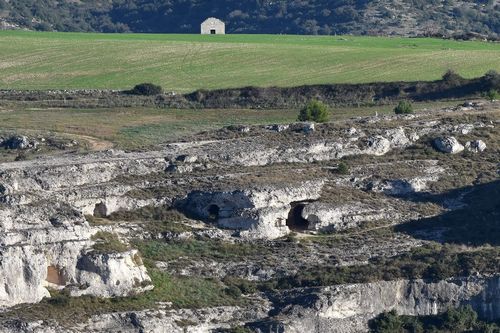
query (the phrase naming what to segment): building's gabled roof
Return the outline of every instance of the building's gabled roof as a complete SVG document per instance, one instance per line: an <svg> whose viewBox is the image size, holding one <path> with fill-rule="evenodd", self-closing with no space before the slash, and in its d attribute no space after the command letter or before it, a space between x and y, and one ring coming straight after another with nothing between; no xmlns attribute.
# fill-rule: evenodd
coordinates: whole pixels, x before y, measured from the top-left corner
<svg viewBox="0 0 500 333"><path fill-rule="evenodd" d="M213 17L210 17L208 18L202 22L202 24L211 22L215 22L225 24L223 21L217 18Z"/></svg>

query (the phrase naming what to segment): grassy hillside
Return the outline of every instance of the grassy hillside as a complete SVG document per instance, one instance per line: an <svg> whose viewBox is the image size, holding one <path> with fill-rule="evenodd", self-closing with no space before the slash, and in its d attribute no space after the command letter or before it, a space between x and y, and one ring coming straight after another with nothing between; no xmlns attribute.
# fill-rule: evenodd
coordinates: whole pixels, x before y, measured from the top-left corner
<svg viewBox="0 0 500 333"><path fill-rule="evenodd" d="M465 77L479 76L491 69L500 70L500 44L494 43L449 41L423 38L415 39L371 37L331 36L234 35L218 36L183 35L103 34L12 32L0 32L0 88L6 89L97 88L124 89L141 82L151 82L160 84L167 90L186 92L201 88L210 89L251 85L262 86L289 86L322 83L356 83L376 81L413 80L431 80L439 78L446 70L453 69Z"/></svg>

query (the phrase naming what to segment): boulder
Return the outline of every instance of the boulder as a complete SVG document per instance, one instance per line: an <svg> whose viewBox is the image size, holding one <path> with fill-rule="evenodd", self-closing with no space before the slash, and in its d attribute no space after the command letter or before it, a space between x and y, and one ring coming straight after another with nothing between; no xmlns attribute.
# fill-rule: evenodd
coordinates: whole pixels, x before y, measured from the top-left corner
<svg viewBox="0 0 500 333"><path fill-rule="evenodd" d="M486 149L486 144L481 140L475 140L471 141L468 141L465 145L465 147L467 150L475 153L482 152Z"/></svg>
<svg viewBox="0 0 500 333"><path fill-rule="evenodd" d="M409 138L407 137L403 127L393 129L387 130L385 132L384 138L385 137L390 141L392 146L397 147L404 147L408 146L411 142Z"/></svg>
<svg viewBox="0 0 500 333"><path fill-rule="evenodd" d="M366 153L371 155L380 156L384 155L391 150L391 141L390 141L386 138L382 136L376 136L370 137L367 142L367 146Z"/></svg>
<svg viewBox="0 0 500 333"><path fill-rule="evenodd" d="M72 296L90 295L100 297L106 297L127 296L153 289L153 285L140 256L136 249L121 253L98 254L90 253L79 258L77 265L77 280L80 285L80 287L71 291Z"/></svg>
<svg viewBox="0 0 500 333"><path fill-rule="evenodd" d="M441 152L445 153L456 154L461 152L464 150L464 146L458 142L458 140L454 137L439 137L441 138L436 138L433 142L435 149L436 149Z"/></svg>
<svg viewBox="0 0 500 333"><path fill-rule="evenodd" d="M274 125L266 126L266 129L278 132L282 132L287 130L289 127L289 125L279 124L272 124Z"/></svg>
<svg viewBox="0 0 500 333"><path fill-rule="evenodd" d="M27 137L25 136L12 136L12 137L3 142L3 144L6 148L11 149L26 149L30 147L30 143Z"/></svg>

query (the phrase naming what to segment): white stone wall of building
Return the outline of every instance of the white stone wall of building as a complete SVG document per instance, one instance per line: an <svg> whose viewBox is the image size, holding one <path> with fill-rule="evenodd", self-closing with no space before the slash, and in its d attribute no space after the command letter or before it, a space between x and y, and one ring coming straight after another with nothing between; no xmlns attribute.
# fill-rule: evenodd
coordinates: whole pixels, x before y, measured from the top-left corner
<svg viewBox="0 0 500 333"><path fill-rule="evenodd" d="M225 34L225 23L220 20L216 18L211 17L204 21L201 25L201 34Z"/></svg>

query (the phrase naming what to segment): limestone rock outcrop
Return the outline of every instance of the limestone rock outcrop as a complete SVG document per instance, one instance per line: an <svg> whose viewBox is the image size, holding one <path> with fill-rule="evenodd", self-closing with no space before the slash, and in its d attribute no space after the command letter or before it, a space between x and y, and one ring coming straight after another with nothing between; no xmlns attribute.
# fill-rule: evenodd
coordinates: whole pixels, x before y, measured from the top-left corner
<svg viewBox="0 0 500 333"><path fill-rule="evenodd" d="M482 152L486 150L487 147L483 140L474 140L473 141L469 141L465 144L465 148L469 151L476 153Z"/></svg>
<svg viewBox="0 0 500 333"><path fill-rule="evenodd" d="M133 250L121 253L115 253L101 254L89 253L80 257L77 263L77 274L76 279L81 287L71 289L72 296L91 295L105 297L127 296L142 292L153 288L150 278L142 262L142 260L137 250Z"/></svg>
<svg viewBox="0 0 500 333"><path fill-rule="evenodd" d="M444 153L456 154L461 152L463 151L465 147L454 137L439 137L441 138L436 138L433 142L434 145L437 150Z"/></svg>
<svg viewBox="0 0 500 333"><path fill-rule="evenodd" d="M340 231L349 229L360 226L361 224L372 221L393 218L395 217L395 213L388 209L382 210L379 208L373 208L368 205L359 203L355 203L336 205L318 202L314 202L304 206L302 213L302 217L308 222L307 230L328 231Z"/></svg>
<svg viewBox="0 0 500 333"><path fill-rule="evenodd" d="M224 192L201 192L197 191L190 193L185 199L177 201L176 206L188 214L216 224L221 227L239 231L240 236L251 238L266 238L271 239L283 236L291 232L286 223L294 202L308 201L318 199L324 182L320 180L300 183L289 186L265 186Z"/></svg>
<svg viewBox="0 0 500 333"><path fill-rule="evenodd" d="M451 307L469 304L476 310L480 318L494 320L500 318L500 277L497 275L481 277L456 278L434 282L428 282L421 280L413 280L386 281L364 284L344 285L306 290L298 290L293 293L288 293L281 302L288 305L282 308L277 314L277 318L287 318L278 322L285 332L295 333L304 332L320 333L327 332L366 332L368 320L385 311L396 310L399 314L415 316L438 314ZM270 328L265 326L259 331L263 333ZM276 327L278 323L274 322L271 327Z"/></svg>

